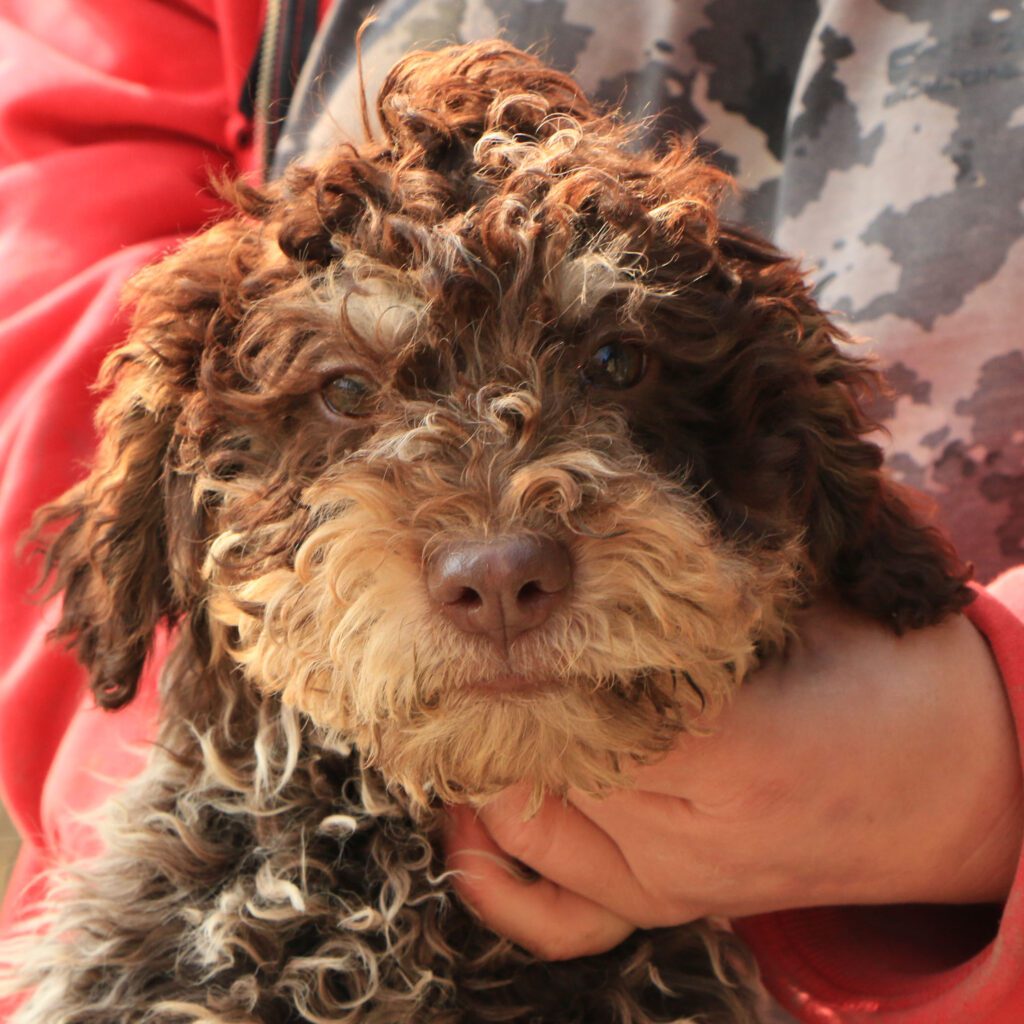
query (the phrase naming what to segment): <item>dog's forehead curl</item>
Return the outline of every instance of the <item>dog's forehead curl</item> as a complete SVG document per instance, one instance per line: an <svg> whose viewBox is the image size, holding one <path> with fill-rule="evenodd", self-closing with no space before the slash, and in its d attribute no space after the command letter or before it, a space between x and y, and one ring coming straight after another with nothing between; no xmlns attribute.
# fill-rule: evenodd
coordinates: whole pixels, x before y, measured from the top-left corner
<svg viewBox="0 0 1024 1024"><path fill-rule="evenodd" d="M400 351L421 335L429 304L417 288L414 278L398 269L371 259L354 251L347 254L325 274L311 282L310 294L315 306L325 318L342 328L345 337L353 335L386 358Z"/></svg>
<svg viewBox="0 0 1024 1024"><path fill-rule="evenodd" d="M596 247L560 261L549 274L545 283L553 303L555 316L561 324L574 325L584 322L593 315L601 305L613 302L624 315L633 311L655 292L643 280L643 263L638 254L610 250L604 247Z"/></svg>
<svg viewBox="0 0 1024 1024"><path fill-rule="evenodd" d="M280 332L281 325L295 320L304 343L304 354L283 346L278 358L306 362L310 359L328 369L352 357L377 365L387 365L424 335L429 303L419 291L414 276L353 250L325 268L301 274L287 287L262 298L250 309L242 332L240 350L244 354L251 343L259 351Z"/></svg>

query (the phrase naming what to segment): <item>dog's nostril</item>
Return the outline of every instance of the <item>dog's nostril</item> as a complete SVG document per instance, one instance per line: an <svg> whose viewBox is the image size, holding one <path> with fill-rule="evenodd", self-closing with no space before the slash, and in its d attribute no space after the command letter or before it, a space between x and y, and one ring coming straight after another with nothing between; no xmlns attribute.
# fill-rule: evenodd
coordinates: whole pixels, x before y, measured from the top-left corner
<svg viewBox="0 0 1024 1024"><path fill-rule="evenodd" d="M544 600L549 596L547 590L546 592L537 580L531 580L522 586L517 595L517 601L521 604L527 604L536 603Z"/></svg>
<svg viewBox="0 0 1024 1024"><path fill-rule="evenodd" d="M467 609L472 609L478 607L483 604L483 600L478 592L470 587L463 587L454 599L445 603L451 605L457 605Z"/></svg>

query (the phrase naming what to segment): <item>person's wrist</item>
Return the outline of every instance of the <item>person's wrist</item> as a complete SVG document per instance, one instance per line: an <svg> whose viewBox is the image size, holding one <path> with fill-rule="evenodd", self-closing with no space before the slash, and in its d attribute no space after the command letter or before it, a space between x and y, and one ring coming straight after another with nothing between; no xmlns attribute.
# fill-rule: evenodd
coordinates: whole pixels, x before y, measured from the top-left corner
<svg viewBox="0 0 1024 1024"><path fill-rule="evenodd" d="M951 902L1003 901L1010 892L1019 860L1024 829L1024 786L1021 775L1021 761L1012 714L997 665L985 639L965 617L956 618L953 631L956 647L955 667L946 674L945 682L956 691L957 704L961 714L949 726L961 734L957 744L965 755L960 784L952 788L952 796L959 799L945 810L947 820L954 825L949 846L935 872L940 899Z"/></svg>
<svg viewBox="0 0 1024 1024"><path fill-rule="evenodd" d="M819 725L832 717L830 775L819 775L803 798L818 804L818 827L828 830L812 842L817 870L799 880L803 892L778 893L779 907L847 903L965 903L1004 899L1013 883L1024 824L1021 769L1013 720L1000 675L986 641L965 616L954 616L933 627L898 635L840 609L819 609L805 621L795 658L787 662L780 676L797 701L784 715L808 716ZM830 707L829 693L855 695L855 700ZM814 774L813 758L804 769Z"/></svg>
<svg viewBox="0 0 1024 1024"><path fill-rule="evenodd" d="M919 803L919 813L910 812L902 841L918 846L916 854L893 858L893 865L903 865L907 876L900 879L897 866L893 901L960 903L1002 901L1008 895L1014 878L1024 832L1024 798L1015 726L1000 675L986 641L965 616L958 616L922 635L932 669L908 684L929 687L920 703L923 729L927 734L918 771L909 770L905 779L918 781L909 795Z"/></svg>

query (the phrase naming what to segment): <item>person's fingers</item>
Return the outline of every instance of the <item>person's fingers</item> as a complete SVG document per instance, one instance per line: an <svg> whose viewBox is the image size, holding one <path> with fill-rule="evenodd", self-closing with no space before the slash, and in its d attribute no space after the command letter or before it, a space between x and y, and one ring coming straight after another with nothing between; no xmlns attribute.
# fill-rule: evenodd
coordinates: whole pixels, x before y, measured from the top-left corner
<svg viewBox="0 0 1024 1024"><path fill-rule="evenodd" d="M454 873L453 883L458 893L489 927L545 960L561 960L604 952L619 944L634 930L634 926L603 907L546 879L526 880L516 869L471 809L460 807L450 809L446 834L447 864Z"/></svg>
<svg viewBox="0 0 1024 1024"><path fill-rule="evenodd" d="M529 789L512 786L479 810L480 819L492 837L504 851L555 884L606 906L616 914L639 925L651 927L664 922L652 918L652 901L613 839L573 806L555 798L546 798L536 812L530 816Z"/></svg>

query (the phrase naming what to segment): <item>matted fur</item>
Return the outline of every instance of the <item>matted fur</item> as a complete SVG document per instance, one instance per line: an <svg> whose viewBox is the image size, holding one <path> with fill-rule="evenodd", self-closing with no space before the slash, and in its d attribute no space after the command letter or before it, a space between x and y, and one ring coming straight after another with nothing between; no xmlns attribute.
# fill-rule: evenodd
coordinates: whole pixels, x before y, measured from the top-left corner
<svg viewBox="0 0 1024 1024"><path fill-rule="evenodd" d="M479 802L511 782L529 782L536 794L628 784L631 768L662 753L700 710L720 708L759 656L783 646L792 609L826 591L900 630L934 622L969 601L964 566L883 475L862 407L875 374L836 345L844 336L814 304L799 267L755 236L719 223L715 209L728 180L676 141L659 153L632 151L630 127L593 109L571 80L500 41L408 56L391 72L377 103L384 139L339 151L263 190L235 186L237 213L136 278L134 329L103 368L102 441L91 475L40 516L56 587L65 593L59 634L76 647L104 708L130 701L155 628L175 624L178 645L163 675L160 739L146 773L124 794L104 830L107 852L56 890L48 911L49 940L20 947L21 986L33 989L18 1024L525 1021L635 1024L756 1020L756 972L728 930L710 923L638 934L605 956L545 966L489 933L454 900L435 848L441 800ZM423 572L448 544L525 534L556 540L569 553L572 592L548 620L508 644L458 630L429 598ZM643 353L643 378L616 389L589 371L595 352L612 343ZM356 373L369 392L357 416L333 414L322 399L327 382ZM478 684L509 674L544 684L528 693L496 693Z"/></svg>

